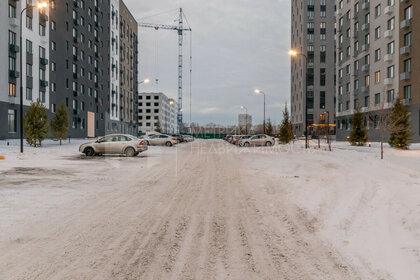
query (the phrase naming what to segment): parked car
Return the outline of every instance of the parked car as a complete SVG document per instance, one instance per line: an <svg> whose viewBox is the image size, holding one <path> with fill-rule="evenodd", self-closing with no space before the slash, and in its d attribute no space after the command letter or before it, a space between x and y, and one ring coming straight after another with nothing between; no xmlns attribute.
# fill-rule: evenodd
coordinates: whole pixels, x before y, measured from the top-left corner
<svg viewBox="0 0 420 280"><path fill-rule="evenodd" d="M161 134L155 134L153 135L148 135L144 137L144 139L146 143L146 145L159 145L164 146L162 145L168 146L172 146L178 144L178 139L169 135Z"/></svg>
<svg viewBox="0 0 420 280"><path fill-rule="evenodd" d="M189 135L184 135L184 141L187 142L191 142L195 140L193 136Z"/></svg>
<svg viewBox="0 0 420 280"><path fill-rule="evenodd" d="M255 146L271 146L275 145L275 138L272 137L264 134L260 134L251 137L247 139L244 139L240 140L239 145L244 147Z"/></svg>
<svg viewBox="0 0 420 280"><path fill-rule="evenodd" d="M240 135L234 135L230 138L229 143L234 144L235 144L236 140L240 138L242 136Z"/></svg>
<svg viewBox="0 0 420 280"><path fill-rule="evenodd" d="M83 144L79 148L79 152L83 153L87 156L91 156L107 154L124 154L128 157L136 156L140 153L146 151L148 148L144 140L130 135L120 134L113 134L102 137L95 141Z"/></svg>
<svg viewBox="0 0 420 280"><path fill-rule="evenodd" d="M237 139L236 139L234 143L235 145L239 145L240 141L246 139L248 139L253 136L249 135L244 135L242 136L241 136Z"/></svg>
<svg viewBox="0 0 420 280"><path fill-rule="evenodd" d="M178 143L180 143L184 142L184 136L180 134L172 134L171 136L176 138L178 141Z"/></svg>

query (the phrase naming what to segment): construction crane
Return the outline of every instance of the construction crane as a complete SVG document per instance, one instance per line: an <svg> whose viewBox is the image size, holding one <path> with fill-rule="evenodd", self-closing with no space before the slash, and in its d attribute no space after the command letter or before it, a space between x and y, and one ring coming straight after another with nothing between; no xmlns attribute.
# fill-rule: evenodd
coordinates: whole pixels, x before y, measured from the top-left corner
<svg viewBox="0 0 420 280"><path fill-rule="evenodd" d="M177 120L179 133L181 133L183 122L183 104L182 106L183 98L183 36L184 32L192 32L191 28L188 23L188 28L184 27L184 14L182 8L180 8L179 13L178 26L167 25L148 23L139 23L140 27L150 28L154 28L156 30L162 29L167 30L174 30L178 32L178 47L179 51L178 56L178 105ZM189 58L192 59L192 57Z"/></svg>

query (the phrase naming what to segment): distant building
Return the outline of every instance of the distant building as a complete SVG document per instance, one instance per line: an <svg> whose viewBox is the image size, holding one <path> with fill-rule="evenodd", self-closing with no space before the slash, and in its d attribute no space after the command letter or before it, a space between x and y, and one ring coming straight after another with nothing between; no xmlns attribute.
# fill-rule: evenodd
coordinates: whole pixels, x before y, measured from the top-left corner
<svg viewBox="0 0 420 280"><path fill-rule="evenodd" d="M245 133L250 131L252 126L252 116L248 114L239 114L238 117L238 123L239 129Z"/></svg>
<svg viewBox="0 0 420 280"><path fill-rule="evenodd" d="M177 102L173 99L168 98L166 95L160 92L154 92L146 93L144 92L139 94L138 101L138 122L139 132L146 132L155 131L160 124L161 129L163 133L178 133L177 116L177 110L178 106Z"/></svg>
<svg viewBox="0 0 420 280"><path fill-rule="evenodd" d="M302 135L305 131L305 125L310 126L315 123L319 123L320 114L329 111L333 121L335 112L334 99L335 87L334 83L335 69L335 1L329 0L292 0L291 29L291 48L301 55L292 58L291 69L291 120L293 124L294 131L296 135ZM303 55L307 57L306 61Z"/></svg>

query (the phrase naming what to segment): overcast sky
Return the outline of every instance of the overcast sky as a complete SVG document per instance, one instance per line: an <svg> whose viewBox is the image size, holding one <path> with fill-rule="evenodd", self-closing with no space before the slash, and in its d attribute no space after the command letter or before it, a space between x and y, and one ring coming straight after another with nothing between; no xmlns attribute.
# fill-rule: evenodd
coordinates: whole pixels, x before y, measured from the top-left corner
<svg viewBox="0 0 420 280"><path fill-rule="evenodd" d="M290 44L290 0L159 0L153 1L125 0L125 2L139 22L177 25L178 8L182 7L193 30L192 121L204 124L212 122L225 125L237 123L237 115L241 112L240 105L246 106L253 117L253 124L262 123L263 113L263 97L253 94L254 88L261 88L266 92L267 102L267 115L277 124L281 120L284 103L289 101L290 83L290 60L287 54ZM159 78L158 90L173 98L177 98L177 69L178 39L176 31L159 30L139 28L140 47L139 54L140 63L139 68L141 79L149 78L153 81L147 85L141 85L140 91L156 91L157 87L154 79ZM188 34L184 38L184 122L189 122L189 66L190 38Z"/></svg>

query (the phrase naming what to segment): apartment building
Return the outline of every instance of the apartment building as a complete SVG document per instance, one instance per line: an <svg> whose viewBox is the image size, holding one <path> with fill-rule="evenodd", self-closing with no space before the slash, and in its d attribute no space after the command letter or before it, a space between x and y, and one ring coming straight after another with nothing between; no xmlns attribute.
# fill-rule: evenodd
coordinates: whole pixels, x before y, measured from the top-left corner
<svg viewBox="0 0 420 280"><path fill-rule="evenodd" d="M414 46L420 46L420 2L417 0L404 0L400 2L399 15L400 21L399 25L400 31L399 41L400 46L399 67L399 77L400 81L399 90L400 95L405 105L407 105L411 113L412 128L414 141L420 142L420 79L416 78L420 76L420 49Z"/></svg>
<svg viewBox="0 0 420 280"><path fill-rule="evenodd" d="M334 100L335 86L334 82L335 70L335 1L319 0L292 0L291 32L291 48L299 55L292 57L291 70L291 118L295 134L299 136L305 134L305 123L310 126L319 122L320 115L326 111L330 112L332 120L335 110ZM310 128L308 133L312 133L312 128Z"/></svg>
<svg viewBox="0 0 420 280"><path fill-rule="evenodd" d="M350 133L352 116L358 107L365 115L365 123L368 127L369 139L376 141L380 139L379 122L379 116L381 111L391 108L398 95L410 109L412 113L413 128L416 135L414 140L419 139L418 126L419 116L416 99L413 95L410 76L412 70L410 57L412 40L411 26L413 11L408 1L388 0L377 0L373 1L359 0L340 0L337 4L337 78L336 95L337 103L336 107L337 115L337 140L346 140Z"/></svg>
<svg viewBox="0 0 420 280"><path fill-rule="evenodd" d="M138 23L130 12L126 5L120 0L120 25L119 36L120 40L119 44L120 48L119 58L120 78L120 99L119 97L120 110L121 132L137 135L138 129L138 112L137 107L138 99Z"/></svg>
<svg viewBox="0 0 420 280"><path fill-rule="evenodd" d="M30 104L38 99L48 108L50 100L49 68L49 48L48 44L50 35L48 18L49 10L40 11L36 8L32 9L27 9L22 16L22 44L20 44L20 15L23 9L32 4L32 1L0 0L0 10L2 15L0 18L0 41L2 45L0 49L0 64L3 65L0 69L0 86L2 90L0 94L0 139L20 138L20 87L22 82L24 112ZM20 71L20 56L22 53L22 71Z"/></svg>
<svg viewBox="0 0 420 280"><path fill-rule="evenodd" d="M161 92L154 92L146 93L144 92L139 94L138 101L138 112L139 132L145 133L146 132L155 131L160 124L163 133L178 133L177 116L177 102L173 99L169 98Z"/></svg>

